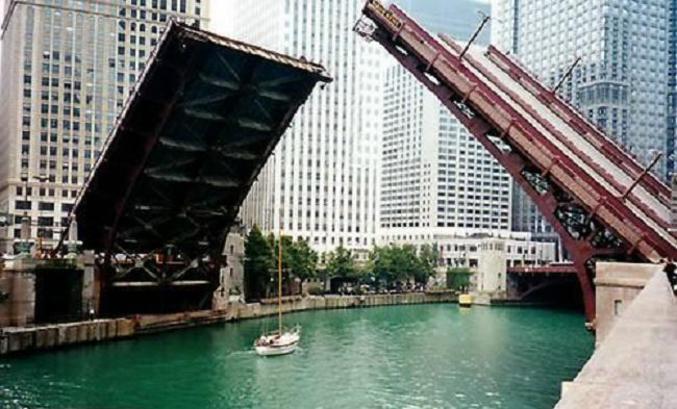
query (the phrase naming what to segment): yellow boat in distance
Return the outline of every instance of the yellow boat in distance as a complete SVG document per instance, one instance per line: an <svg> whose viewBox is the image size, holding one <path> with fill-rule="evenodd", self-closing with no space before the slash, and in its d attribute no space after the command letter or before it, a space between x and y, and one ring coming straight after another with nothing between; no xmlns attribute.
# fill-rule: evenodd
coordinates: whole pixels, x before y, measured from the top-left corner
<svg viewBox="0 0 677 409"><path fill-rule="evenodd" d="M471 294L460 294L458 298L458 305L461 307L471 307L473 302L473 298Z"/></svg>

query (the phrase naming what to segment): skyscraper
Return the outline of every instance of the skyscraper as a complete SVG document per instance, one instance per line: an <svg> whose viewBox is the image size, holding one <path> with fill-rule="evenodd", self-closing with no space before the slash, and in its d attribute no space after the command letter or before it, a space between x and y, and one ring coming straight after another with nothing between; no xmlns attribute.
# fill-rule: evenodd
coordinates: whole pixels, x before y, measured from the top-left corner
<svg viewBox="0 0 677 409"><path fill-rule="evenodd" d="M461 237L478 233L490 233L510 230L510 200L511 182L509 176L482 146L448 111L431 93L399 64L387 69L385 91L384 133L381 182L380 233L383 242L426 239L432 242L435 237ZM459 0L450 2L428 1L403 1L401 6L431 32L444 32L462 40L470 38L482 19L480 13L489 14L489 5L475 1ZM478 43L487 42L488 30L478 37Z"/></svg>
<svg viewBox="0 0 677 409"><path fill-rule="evenodd" d="M405 236L427 237L432 240L434 236L441 234L463 236L475 233L487 233L510 230L510 200L511 180L502 167L467 130L448 111L433 94L426 89L403 67L399 65L388 69L386 76L384 127L381 186L381 234L386 242L394 238Z"/></svg>
<svg viewBox="0 0 677 409"><path fill-rule="evenodd" d="M234 5L234 37L296 56L323 63L334 79L324 90L314 93L302 108L265 167L243 207L242 216L246 225L258 224L263 230L276 231L281 228L285 235L308 240L309 244L319 251L331 250L340 244L350 248L363 249L371 247L376 238L378 195L378 174L381 142L382 80L381 71L382 53L377 46L368 43L351 31L360 14L363 2L358 0L244 0Z"/></svg>
<svg viewBox="0 0 677 409"><path fill-rule="evenodd" d="M6 0L2 32L2 64L0 122L0 213L7 212L15 215L15 225L0 230L0 251L6 251L20 235L19 225L25 211L31 220L31 237L44 237L48 243L57 240L78 190L85 180L101 150L106 138L146 62L169 20L176 19L206 24L210 0L58 0L37 0L30 2Z"/></svg>
<svg viewBox="0 0 677 409"><path fill-rule="evenodd" d="M492 42L501 49L512 54L535 74L551 86L555 86L563 77L575 60L580 57L580 61L558 90L559 94L571 101L588 117L619 143L636 155L643 163L648 164L657 152L666 153L654 170L663 177L672 172L673 163L675 122L675 72L674 43L675 34L675 0L647 0L637 1L615 0L586 1L572 0L494 0L493 8ZM533 231L546 230L550 228L523 193L515 188L513 224L515 228Z"/></svg>

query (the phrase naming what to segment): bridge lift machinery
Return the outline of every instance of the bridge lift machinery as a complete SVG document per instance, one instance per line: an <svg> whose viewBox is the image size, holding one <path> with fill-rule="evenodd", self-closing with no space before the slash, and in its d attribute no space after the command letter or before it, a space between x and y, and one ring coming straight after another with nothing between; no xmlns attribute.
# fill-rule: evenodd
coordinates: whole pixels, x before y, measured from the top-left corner
<svg viewBox="0 0 677 409"><path fill-rule="evenodd" d="M583 295L586 317L589 323L594 324L595 300L593 283L596 260L611 260L635 262L656 262L677 258L677 238L669 231L670 211L670 189L585 118L572 106L542 84L515 61L492 46L485 49L473 46L463 46L447 36L434 37L394 4L386 7L379 0L368 0L364 6L362 19L354 26L359 35L380 44L434 94L498 161L528 194L548 221L557 231L574 262Z"/></svg>
<svg viewBox="0 0 677 409"><path fill-rule="evenodd" d="M180 311L199 308L209 308L214 290L218 287L225 239L252 184L295 114L318 82L329 82L330 78L322 66L212 34L180 23L172 22L167 28L121 113L85 185L78 195L71 217L77 219L78 235L85 249L96 251L101 288L101 313L107 315Z"/></svg>

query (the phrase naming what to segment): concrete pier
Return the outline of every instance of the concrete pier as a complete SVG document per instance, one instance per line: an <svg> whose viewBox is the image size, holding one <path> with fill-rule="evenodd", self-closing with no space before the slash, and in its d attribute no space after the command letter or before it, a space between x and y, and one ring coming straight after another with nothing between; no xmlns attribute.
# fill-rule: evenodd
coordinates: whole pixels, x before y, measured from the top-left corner
<svg viewBox="0 0 677 409"><path fill-rule="evenodd" d="M34 273L35 264L35 260L27 258L14 260L0 269L0 291L3 295L3 299L0 303L0 328L7 326L25 326L33 323L34 319L35 301L35 287L36 277Z"/></svg>
<svg viewBox="0 0 677 409"><path fill-rule="evenodd" d="M555 409L617 409L622 408L645 409L677 409L677 317L677 300L673 294L661 266L654 265L653 275L644 288L622 313L595 352L573 382L564 385L562 398Z"/></svg>
<svg viewBox="0 0 677 409"><path fill-rule="evenodd" d="M595 282L596 290L596 345L600 344L613 327L617 319L621 317L623 313L644 288L647 283L656 272L657 266L652 264L607 262L597 262Z"/></svg>
<svg viewBox="0 0 677 409"><path fill-rule="evenodd" d="M99 296L99 285L95 277L93 253L87 253L76 257L60 259L41 259L30 257L20 257L6 261L0 272L0 327L25 327L35 324L79 320L89 315L90 310L97 311Z"/></svg>

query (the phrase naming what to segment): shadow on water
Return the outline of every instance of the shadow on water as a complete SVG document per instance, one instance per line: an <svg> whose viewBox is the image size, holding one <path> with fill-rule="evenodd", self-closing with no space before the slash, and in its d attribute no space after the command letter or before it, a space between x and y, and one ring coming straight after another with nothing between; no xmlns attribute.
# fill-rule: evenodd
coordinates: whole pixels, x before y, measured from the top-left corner
<svg viewBox="0 0 677 409"><path fill-rule="evenodd" d="M583 297L579 282L576 277L565 277L551 280L547 280L519 289L522 296L521 301L513 304L517 305L536 306L546 307L552 309L560 309L583 313L584 309Z"/></svg>

